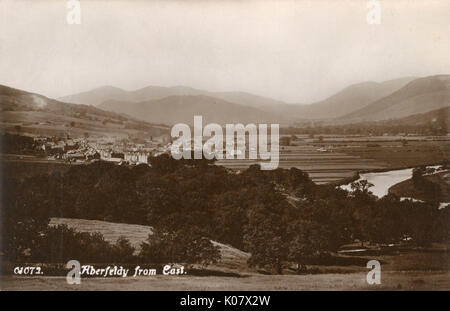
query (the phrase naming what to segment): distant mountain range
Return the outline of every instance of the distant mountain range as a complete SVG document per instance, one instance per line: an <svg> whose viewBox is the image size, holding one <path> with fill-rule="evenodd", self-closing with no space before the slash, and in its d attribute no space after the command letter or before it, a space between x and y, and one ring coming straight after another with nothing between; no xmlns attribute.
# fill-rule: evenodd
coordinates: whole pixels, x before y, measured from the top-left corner
<svg viewBox="0 0 450 311"><path fill-rule="evenodd" d="M194 115L203 115L205 123L279 123L283 126L310 120L322 121L328 124L343 124L404 118L416 114L420 114L450 106L450 75L438 75L421 78L408 77L382 82L366 82L352 85L325 99L308 105L300 104L292 104L265 97L243 92L210 92L183 86L169 87L149 86L132 92L109 86L101 87L85 92L61 98L60 101L52 100L36 94L27 96L36 107L43 97L48 106L56 102L61 115L64 111L73 111L78 105L64 104L63 101L79 104L84 104L83 108L92 111L110 111L133 120L141 120L151 123L171 125L181 122L192 125ZM25 102L14 99L14 103L20 106Z"/></svg>
<svg viewBox="0 0 450 311"><path fill-rule="evenodd" d="M150 136L157 136L168 133L169 129L166 125L151 124L116 112L105 111L92 106L71 104L51 99L41 95L20 90L0 85L0 129L8 131L13 131L30 134L54 136L62 136L69 135L73 137L88 135L130 137L138 137L142 138Z"/></svg>
<svg viewBox="0 0 450 311"><path fill-rule="evenodd" d="M133 91L127 91L109 86L101 87L90 91L61 98L61 100L76 103L84 103L97 106L103 109L127 114L151 122L159 122L169 124L180 122L192 123L194 114L200 114L212 122L222 123L253 122L276 122L285 125L299 121L312 120L325 120L332 123L351 123L366 120L377 120L387 118L396 118L440 108L445 103L446 97L435 92L438 89L442 91L442 84L439 79L444 79L449 76L438 76L442 78L431 77L423 78L408 77L382 82L366 82L352 85L333 95L321 101L307 105L303 104L292 104L277 100L244 92L211 92L182 86L170 87L151 86ZM406 103L402 96L411 97L408 91L401 90L414 81L419 84L430 78L430 83L419 88L414 102ZM402 103L409 108L402 113L399 109L387 108L392 105L393 101ZM422 100L429 100L426 94L434 94L438 103L424 105ZM397 92L401 94L390 100L386 98ZM387 100L390 104L378 104ZM423 93L424 97L420 98L419 93ZM378 109L368 107L374 107L379 105Z"/></svg>

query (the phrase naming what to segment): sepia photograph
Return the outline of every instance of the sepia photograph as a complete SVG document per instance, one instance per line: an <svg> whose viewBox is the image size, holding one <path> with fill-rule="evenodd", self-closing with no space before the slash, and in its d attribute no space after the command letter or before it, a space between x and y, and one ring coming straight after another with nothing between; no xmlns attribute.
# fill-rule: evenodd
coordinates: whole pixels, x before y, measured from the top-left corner
<svg viewBox="0 0 450 311"><path fill-rule="evenodd" d="M173 300L175 307L201 310L251 306L275 308L275 292L330 291L450 291L450 2L445 0L209 0L0 0L0 291L125 291L184 292ZM235 292L225 296L208 296L213 291Z"/></svg>

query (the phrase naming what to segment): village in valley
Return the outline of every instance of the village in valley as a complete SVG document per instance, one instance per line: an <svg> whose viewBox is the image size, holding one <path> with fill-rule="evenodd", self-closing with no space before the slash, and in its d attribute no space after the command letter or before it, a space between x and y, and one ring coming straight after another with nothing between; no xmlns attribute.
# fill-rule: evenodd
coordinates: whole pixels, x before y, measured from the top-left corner
<svg viewBox="0 0 450 311"><path fill-rule="evenodd" d="M156 156L168 152L170 144L167 136L163 136L152 139L144 140L136 143L125 139L118 139L106 137L100 138L65 138L67 139L44 137L35 137L34 140L37 150L44 152L47 160L64 161L71 163L87 163L98 160L113 162L120 164L127 164L136 165L149 163L148 158L152 156Z"/></svg>

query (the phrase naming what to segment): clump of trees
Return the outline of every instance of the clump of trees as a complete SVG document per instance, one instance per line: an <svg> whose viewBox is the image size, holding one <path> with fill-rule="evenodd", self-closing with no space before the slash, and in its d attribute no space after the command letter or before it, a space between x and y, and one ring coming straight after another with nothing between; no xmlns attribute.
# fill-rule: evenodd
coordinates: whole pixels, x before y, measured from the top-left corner
<svg viewBox="0 0 450 311"><path fill-rule="evenodd" d="M45 219L37 220L30 216L30 221L8 222L2 232L7 234L3 238L6 243L2 247L2 260L14 262L65 263L73 259L86 263L136 263L141 262L159 264L176 263L209 265L217 262L220 257L220 251L218 247L213 245L211 241L195 231L180 230L175 232L165 232L158 230L148 236L148 241L143 243L139 254L126 238L120 236L115 243L107 242L101 233L78 232L66 225L50 226Z"/></svg>
<svg viewBox="0 0 450 311"><path fill-rule="evenodd" d="M114 244L108 243L100 233L77 232L65 225L53 226L48 226L48 219L39 218L31 216L28 219L14 220L9 217L3 221L2 235L2 259L7 261L20 262L64 263L72 259L76 259L83 262L96 263L134 262L134 249L127 239L121 238Z"/></svg>
<svg viewBox="0 0 450 311"><path fill-rule="evenodd" d="M57 263L65 263L72 259L76 259L82 262L91 263L112 263L133 262L133 256L134 249L126 238L121 238L114 244L107 242L100 233L77 232L65 225L60 225L55 227L48 227L37 241L40 243L30 250L30 256L26 259L30 259L36 262Z"/></svg>

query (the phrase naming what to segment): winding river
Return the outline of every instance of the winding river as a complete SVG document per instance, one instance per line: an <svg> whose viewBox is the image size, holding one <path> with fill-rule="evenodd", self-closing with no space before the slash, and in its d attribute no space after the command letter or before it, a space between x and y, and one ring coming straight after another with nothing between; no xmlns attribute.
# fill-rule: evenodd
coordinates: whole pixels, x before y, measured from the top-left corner
<svg viewBox="0 0 450 311"><path fill-rule="evenodd" d="M356 181L366 180L374 185L373 187L370 187L370 191L376 196L380 198L388 194L389 188L394 185L403 181L411 178L413 169L409 167L408 169L394 170L390 171L380 172L366 173L360 174L360 178ZM341 188L346 190L351 191L351 183L340 186Z"/></svg>
<svg viewBox="0 0 450 311"><path fill-rule="evenodd" d="M412 178L412 167L407 169L403 169L381 172L366 173L360 174L360 178L356 181L366 180L374 185L368 189L375 195L380 198L388 194L389 188L396 184L406 180ZM351 191L351 183L343 185L339 186L346 190ZM443 208L449 205L450 203L446 202L441 202L439 208ZM439 166L429 166L428 168L438 169ZM417 201L419 201L412 198L401 198L404 199L411 199Z"/></svg>

